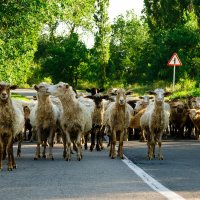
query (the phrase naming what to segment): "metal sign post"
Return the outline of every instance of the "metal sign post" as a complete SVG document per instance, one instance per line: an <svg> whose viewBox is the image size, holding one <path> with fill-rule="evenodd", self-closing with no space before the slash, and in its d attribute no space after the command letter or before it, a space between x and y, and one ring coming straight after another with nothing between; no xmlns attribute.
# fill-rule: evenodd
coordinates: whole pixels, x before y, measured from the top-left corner
<svg viewBox="0 0 200 200"><path fill-rule="evenodd" d="M174 67L173 72L173 88L172 89L174 93L175 87L175 70L176 66L182 66L182 65L181 61L176 53L174 53L169 61L167 65L169 66L173 66Z"/></svg>
<svg viewBox="0 0 200 200"><path fill-rule="evenodd" d="M172 91L174 92L175 84L175 66L174 64L173 75L173 87Z"/></svg>

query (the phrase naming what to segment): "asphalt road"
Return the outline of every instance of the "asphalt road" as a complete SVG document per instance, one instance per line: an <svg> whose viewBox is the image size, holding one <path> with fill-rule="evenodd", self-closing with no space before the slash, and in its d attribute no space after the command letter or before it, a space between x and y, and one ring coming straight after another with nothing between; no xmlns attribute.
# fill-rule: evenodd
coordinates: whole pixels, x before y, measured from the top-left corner
<svg viewBox="0 0 200 200"><path fill-rule="evenodd" d="M125 142L124 154L134 163L166 187L175 192L186 199L196 200L200 198L200 141L194 140L164 140L163 143L163 150L164 160L160 160L156 159L150 161L146 159L147 151L146 143L142 143L137 141L133 141Z"/></svg>
<svg viewBox="0 0 200 200"><path fill-rule="evenodd" d="M56 145L53 151L55 160L50 160L41 158L40 160L33 160L36 145L31 143L24 143L22 146L22 152L21 157L16 159L17 169L10 172L6 170L6 161L4 161L4 170L0 174L0 199L4 200L44 200L49 199L53 200L70 199L83 199L87 200L94 199L108 200L115 199L119 200L124 199L130 200L134 199L139 200L145 200L149 199L160 200L166 199L161 195L154 191L147 185L135 174L118 158L114 159L110 159L108 155L108 148L98 153L97 151L91 152L88 150L83 152L83 159L77 162L75 153L72 156L72 160L68 162L62 158L62 145ZM16 156L16 144L14 150Z"/></svg>

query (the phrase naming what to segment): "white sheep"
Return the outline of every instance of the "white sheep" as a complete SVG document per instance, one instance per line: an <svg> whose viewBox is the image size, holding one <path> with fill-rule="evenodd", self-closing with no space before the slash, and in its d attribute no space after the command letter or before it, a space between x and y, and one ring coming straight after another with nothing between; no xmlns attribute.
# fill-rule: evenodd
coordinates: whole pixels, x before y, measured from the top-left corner
<svg viewBox="0 0 200 200"><path fill-rule="evenodd" d="M91 113L89 109L82 103L76 98L76 94L71 86L66 83L60 82L58 84L49 86L48 91L53 95L59 97L62 103L63 107L63 112L62 112L60 120L62 129L65 135L67 144L67 150L66 159L68 162L71 158L71 142L75 142L77 146L77 160L81 161L82 157L81 140L85 133L86 133L91 130L92 126L92 122Z"/></svg>
<svg viewBox="0 0 200 200"><path fill-rule="evenodd" d="M140 120L140 123L141 127L144 131L147 139L148 153L147 155L149 160L153 159L155 156L155 146L158 141L159 150L158 157L161 160L163 160L163 157L161 149L163 131L168 128L169 122L169 113L167 104L165 104L164 100L164 96L167 96L171 94L170 92L166 92L162 89L156 89L153 91L149 91L149 95L150 94L155 96L154 102L150 103L147 107L146 110L142 116Z"/></svg>
<svg viewBox="0 0 200 200"><path fill-rule="evenodd" d="M11 89L15 89L18 87L14 85L10 86L8 83L2 82L0 84L0 170L4 169L3 168L3 163L2 161L5 157L7 152L8 160L8 170L10 171L14 168L16 168L16 165L13 152L13 143L14 139L18 134L22 134L22 133L24 126L24 120L23 109L19 104L15 104L12 100L11 98L10 91ZM17 153L18 157L20 155L21 147L21 140L18 145L18 149Z"/></svg>
<svg viewBox="0 0 200 200"><path fill-rule="evenodd" d="M110 132L111 140L109 157L110 156L113 160L115 157L115 147L117 139L117 135L119 132L119 140L118 155L122 160L123 158L123 154L122 150L123 146L123 142L126 131L129 126L131 117L133 110L133 109L130 105L126 103L126 95L130 94L130 92L126 93L124 89L118 89L115 93L116 97L116 101L109 104L105 112L104 117L104 125L109 127Z"/></svg>
<svg viewBox="0 0 200 200"><path fill-rule="evenodd" d="M49 148L49 159L54 160L52 152L54 137L57 128L60 111L58 106L52 103L49 92L47 92L47 88L48 84L44 83L40 83L39 85L35 85L34 87L37 92L37 101L31 111L30 116L30 120L31 124L36 131L37 144L36 153L34 159L35 160L36 160L41 157L40 156L40 146L42 143L44 147L43 154L43 158L46 158L46 152L45 152L47 144L47 140L48 140Z"/></svg>

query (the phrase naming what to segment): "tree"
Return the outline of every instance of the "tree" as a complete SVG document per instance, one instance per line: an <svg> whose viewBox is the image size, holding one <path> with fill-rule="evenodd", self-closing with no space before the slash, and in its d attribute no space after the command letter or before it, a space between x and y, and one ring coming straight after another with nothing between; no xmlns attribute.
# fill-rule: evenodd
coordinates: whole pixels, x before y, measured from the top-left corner
<svg viewBox="0 0 200 200"><path fill-rule="evenodd" d="M108 14L109 0L96 0L95 9L96 7L95 11L94 18L96 25L95 41L94 48L98 57L97 64L98 70L99 68L98 72L99 78L98 76L99 83L99 87L103 87L106 82L106 67L107 69L110 54L109 53L110 36L111 28L110 26Z"/></svg>
<svg viewBox="0 0 200 200"><path fill-rule="evenodd" d="M44 12L43 12L47 5L44 0L38 1L24 0L19 1L9 0L9 1L5 0L1 3L0 10L0 42L1 46L0 51L0 79L11 83L18 84L24 84L32 72L31 68L34 66L32 60L33 62L34 53L37 48L37 41L39 37L44 20Z"/></svg>
<svg viewBox="0 0 200 200"><path fill-rule="evenodd" d="M48 38L43 37L40 41L38 46L38 50L35 55L36 61L40 63L41 67L40 74L44 74L42 78L47 77L51 77L53 82L58 82L60 81L67 82L76 88L79 79L84 79L84 68L87 67L88 59L88 51L84 43L79 40L78 34L73 33L68 37L56 37L55 41L49 41Z"/></svg>
<svg viewBox="0 0 200 200"><path fill-rule="evenodd" d="M137 18L134 11L128 11L125 16L121 15L116 18L112 26L112 30L110 48L110 63L108 71L108 77L112 77L111 81L117 80L125 85L130 84L142 81L137 77L143 75L144 69L139 65L143 51L144 45L147 40L149 40L148 28L147 25Z"/></svg>

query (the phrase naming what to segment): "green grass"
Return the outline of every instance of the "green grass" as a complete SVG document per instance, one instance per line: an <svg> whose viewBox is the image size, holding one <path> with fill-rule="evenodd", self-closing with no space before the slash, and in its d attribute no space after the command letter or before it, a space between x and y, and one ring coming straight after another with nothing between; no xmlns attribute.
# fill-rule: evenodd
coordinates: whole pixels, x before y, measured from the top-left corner
<svg viewBox="0 0 200 200"><path fill-rule="evenodd" d="M12 98L21 100L30 101L28 98L22 95L16 94L17 93L12 93L11 96Z"/></svg>

